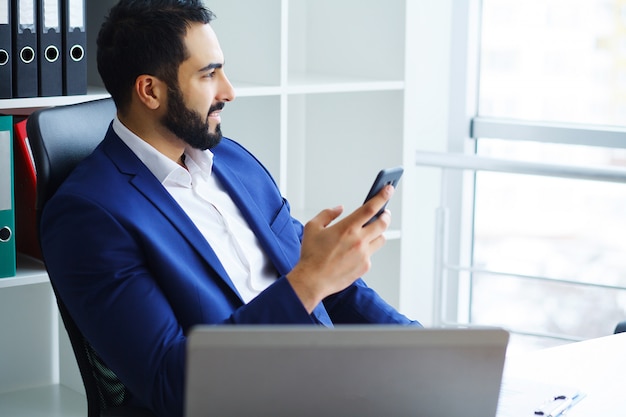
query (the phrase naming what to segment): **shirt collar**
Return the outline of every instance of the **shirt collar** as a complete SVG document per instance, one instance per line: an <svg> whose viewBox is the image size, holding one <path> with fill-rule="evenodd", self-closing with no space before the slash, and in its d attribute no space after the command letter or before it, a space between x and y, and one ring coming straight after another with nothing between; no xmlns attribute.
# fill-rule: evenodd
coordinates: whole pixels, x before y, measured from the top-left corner
<svg viewBox="0 0 626 417"><path fill-rule="evenodd" d="M196 171L202 174L206 179L211 175L212 171L213 162L214 154L209 150L201 150L193 148L189 146L185 149L185 162L191 174L194 175Z"/></svg>
<svg viewBox="0 0 626 417"><path fill-rule="evenodd" d="M197 172L206 177L211 175L212 170L213 158L212 152L208 150L203 151L188 146L185 150L185 163L190 171L188 172L178 164L161 153L155 148L132 132L115 116L113 123L113 128L115 132L120 138L136 155L156 177L162 184L170 180L181 185L187 185L184 183L191 183L191 176L188 174Z"/></svg>

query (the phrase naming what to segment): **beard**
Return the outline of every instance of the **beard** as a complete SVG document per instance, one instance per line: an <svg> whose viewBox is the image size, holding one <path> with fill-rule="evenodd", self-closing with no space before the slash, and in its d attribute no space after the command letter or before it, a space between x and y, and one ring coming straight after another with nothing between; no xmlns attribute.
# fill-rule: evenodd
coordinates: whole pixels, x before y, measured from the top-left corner
<svg viewBox="0 0 626 417"><path fill-rule="evenodd" d="M179 87L169 88L168 106L166 114L161 120L162 124L177 136L193 148L203 150L211 149L218 145L222 138L222 134L220 124L215 127L215 131L211 132L208 120L210 115L213 111L220 110L224 107L224 103L220 102L210 107L208 114L204 117L196 111L188 108L185 104L181 93Z"/></svg>

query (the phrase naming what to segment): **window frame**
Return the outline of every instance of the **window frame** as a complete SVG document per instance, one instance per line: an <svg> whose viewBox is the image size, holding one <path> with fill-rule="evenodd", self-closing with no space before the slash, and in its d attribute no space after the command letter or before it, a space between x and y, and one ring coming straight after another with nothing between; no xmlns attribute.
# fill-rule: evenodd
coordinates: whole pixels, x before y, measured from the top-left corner
<svg viewBox="0 0 626 417"><path fill-rule="evenodd" d="M520 140L626 149L626 127L521 120L478 116L478 109L482 0L470 0L463 2L445 0L438 6L451 13L438 23L449 29L449 57L446 70L449 95L446 108L447 114L445 125L438 128L446 131L445 138L437 139L435 146L418 146L414 161L420 172L427 173L428 167L436 167L438 175L425 175L425 180L418 184L422 190L427 190L424 196L426 201L437 199L438 203L431 221L434 236L432 246L425 252L434 254L433 277L431 315L424 320L427 325L470 324L471 296L471 274L484 271L472 268L474 203L476 170L486 170L609 181L626 182L626 171L610 168L568 167L517 161L497 161L476 156L478 139L495 138L505 140ZM574 336L538 333L530 335L565 340L580 340ZM573 282L558 280L573 285L585 285L622 290L626 287ZM439 194L429 189L425 182L434 179L440 183ZM520 276L526 279L553 280L548 277ZM529 333L509 329L514 333L525 334ZM435 7L431 3L423 9ZM420 222L423 227L428 222Z"/></svg>

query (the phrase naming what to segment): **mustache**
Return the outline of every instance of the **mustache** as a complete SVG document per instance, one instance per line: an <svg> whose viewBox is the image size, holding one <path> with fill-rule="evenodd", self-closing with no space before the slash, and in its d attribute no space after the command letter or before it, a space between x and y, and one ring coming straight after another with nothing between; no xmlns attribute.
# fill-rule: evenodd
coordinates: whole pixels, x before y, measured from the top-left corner
<svg viewBox="0 0 626 417"><path fill-rule="evenodd" d="M225 106L225 102L219 102L214 105L211 106L209 110L209 114L210 114L215 111L220 110L222 110Z"/></svg>

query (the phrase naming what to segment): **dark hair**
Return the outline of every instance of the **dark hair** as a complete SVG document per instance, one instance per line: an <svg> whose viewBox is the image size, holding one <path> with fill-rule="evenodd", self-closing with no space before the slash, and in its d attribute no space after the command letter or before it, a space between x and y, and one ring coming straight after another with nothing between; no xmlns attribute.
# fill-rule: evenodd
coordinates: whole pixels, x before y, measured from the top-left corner
<svg viewBox="0 0 626 417"><path fill-rule="evenodd" d="M97 66L105 87L112 97L118 109L123 113L130 103L132 89L138 76L145 74L153 75L164 81L171 88L177 87L178 66L189 56L183 41L188 28L193 22L209 24L215 16L200 0L122 0L113 7L101 27L97 40Z"/></svg>

